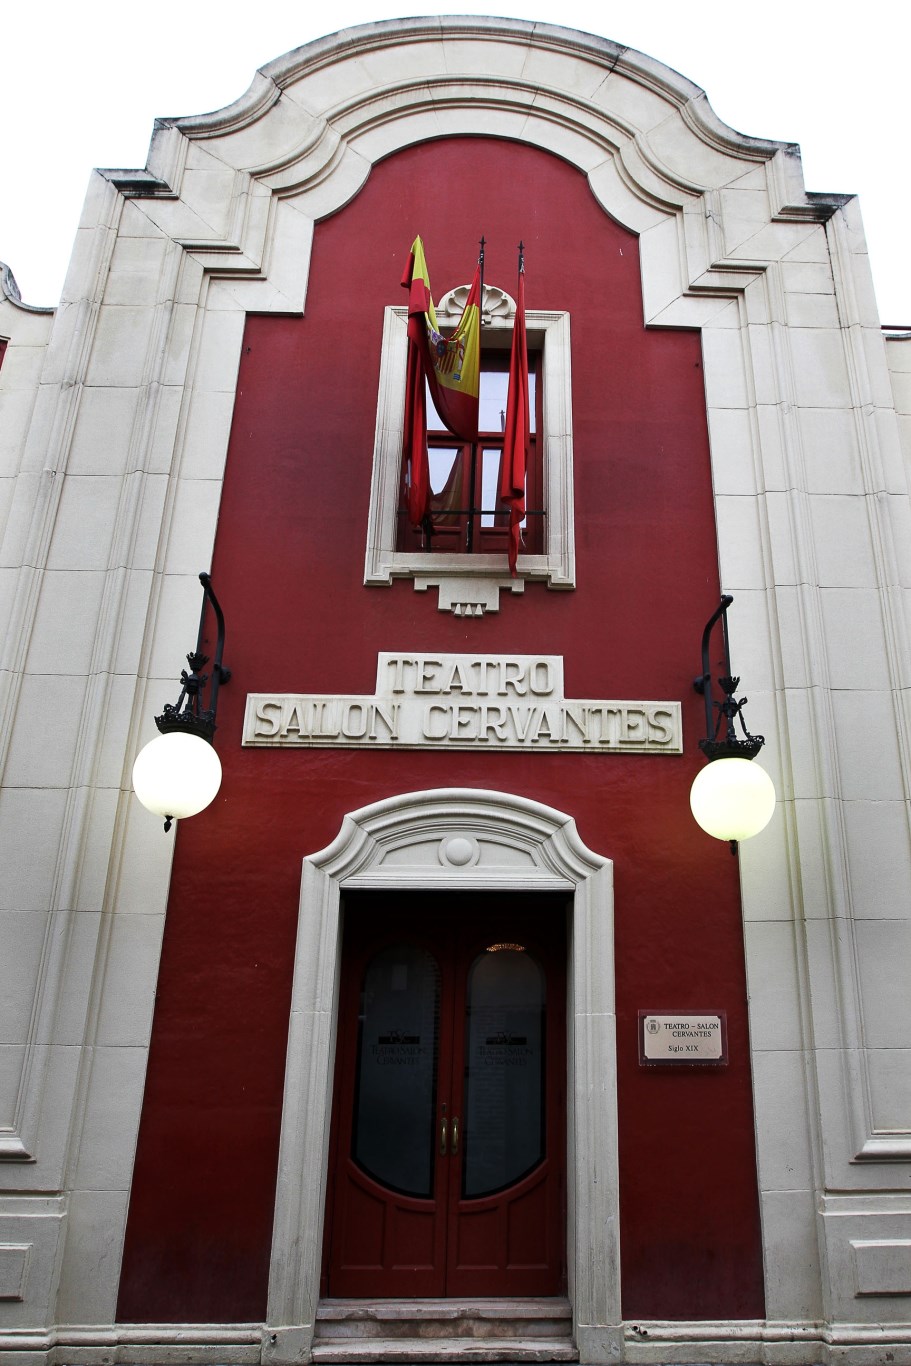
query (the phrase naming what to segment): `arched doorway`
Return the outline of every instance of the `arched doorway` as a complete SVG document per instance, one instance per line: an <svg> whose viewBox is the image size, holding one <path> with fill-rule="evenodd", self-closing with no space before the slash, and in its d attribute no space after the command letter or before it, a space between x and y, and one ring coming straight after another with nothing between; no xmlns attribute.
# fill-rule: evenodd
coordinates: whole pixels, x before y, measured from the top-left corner
<svg viewBox="0 0 911 1366"><path fill-rule="evenodd" d="M471 789L439 789L398 795L348 815L334 843L304 860L289 1037L264 1359L278 1362L308 1360L319 1292L342 958L342 894L368 891L443 893L561 894L570 907L567 962L566 1111L567 1203L566 1262L575 1336L582 1361L608 1361L620 1336L612 864L583 845L569 816L514 794Z"/></svg>

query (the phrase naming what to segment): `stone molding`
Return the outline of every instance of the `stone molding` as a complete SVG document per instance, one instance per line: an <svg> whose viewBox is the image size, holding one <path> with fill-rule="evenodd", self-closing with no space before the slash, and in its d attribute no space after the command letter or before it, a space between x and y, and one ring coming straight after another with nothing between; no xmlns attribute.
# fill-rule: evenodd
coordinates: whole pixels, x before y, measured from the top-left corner
<svg viewBox="0 0 911 1366"><path fill-rule="evenodd" d="M15 307L28 313L37 314L53 314L56 310L51 306L30 305L22 300L20 290L10 267L0 260L0 295Z"/></svg>

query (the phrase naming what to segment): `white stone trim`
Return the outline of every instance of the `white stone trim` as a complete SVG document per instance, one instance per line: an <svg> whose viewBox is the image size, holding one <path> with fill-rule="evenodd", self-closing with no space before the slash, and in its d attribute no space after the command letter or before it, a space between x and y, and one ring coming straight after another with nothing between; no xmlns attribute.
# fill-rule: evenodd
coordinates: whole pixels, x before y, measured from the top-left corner
<svg viewBox="0 0 911 1366"><path fill-rule="evenodd" d="M625 1328L624 1350L620 1360L642 1366L678 1362L741 1363L745 1366L839 1366L842 1362L858 1366L881 1366L887 1361L903 1362L911 1342L911 1322L875 1325L846 1321L827 1326L796 1320L723 1321L719 1322L642 1320Z"/></svg>
<svg viewBox="0 0 911 1366"><path fill-rule="evenodd" d="M670 1321L642 1319L625 1326L606 1362L636 1366L660 1366L669 1361L727 1364L735 1360L743 1366L881 1366L890 1359L903 1364L911 1347L911 1323L880 1324L845 1321L828 1326L796 1320L755 1321ZM62 1355L76 1366L144 1366L150 1359L168 1366L218 1366L228 1360L241 1366L258 1366L263 1360L305 1362L304 1342L280 1330L272 1331L247 1324L167 1324L102 1326L64 1325L51 1331L29 1328L0 1330L0 1353L9 1354L11 1361L56 1361Z"/></svg>
<svg viewBox="0 0 911 1366"><path fill-rule="evenodd" d="M0 1354L10 1353L12 1361L57 1360L57 1353L65 1353L67 1361L86 1366L108 1366L112 1362L128 1366L141 1366L151 1360L166 1366L180 1366L184 1363L224 1363L227 1359L234 1366L259 1366L262 1350L262 1333L260 1327L247 1324L177 1324L143 1325L65 1325L49 1332L28 1328L0 1331Z"/></svg>
<svg viewBox="0 0 911 1366"><path fill-rule="evenodd" d="M283 1363L308 1359L318 1299L332 1095L341 939L340 901L343 890L368 888L539 891L562 891L572 895L572 925L568 971L569 1020L567 1184L569 1215L567 1250L576 1339L583 1361L610 1361L619 1341L619 1269L612 863L585 848L570 817L529 799L500 792L445 788L399 795L350 814L332 845L304 860L288 1048L264 1362ZM444 855L452 839L467 840L477 857L458 867Z"/></svg>
<svg viewBox="0 0 911 1366"><path fill-rule="evenodd" d="M401 472L407 342L407 308L386 307L384 316L364 579L366 585L387 586L397 577L413 577L416 591L439 586L439 609L462 615L477 615L498 610L498 590L523 591L523 580L544 580L551 589L572 589L575 585L574 502L570 329L568 313L528 309L525 319L529 343L543 350L542 428L544 493L546 512L544 554L518 556L518 581L504 576L504 555L396 552L397 512ZM502 306L484 316L485 336L512 331L512 310ZM461 295L461 286L444 295L444 302ZM455 591L448 590L446 579L459 580ZM504 290L496 293L511 304Z"/></svg>
<svg viewBox="0 0 911 1366"><path fill-rule="evenodd" d="M856 1155L855 1161L911 1161L911 1135L898 1132L890 1132L886 1137L875 1131L862 1143Z"/></svg>
<svg viewBox="0 0 911 1366"><path fill-rule="evenodd" d="M32 1247L31 1243L0 1242L0 1301L23 1301L25 1297L25 1289L27 1280L29 1259Z"/></svg>

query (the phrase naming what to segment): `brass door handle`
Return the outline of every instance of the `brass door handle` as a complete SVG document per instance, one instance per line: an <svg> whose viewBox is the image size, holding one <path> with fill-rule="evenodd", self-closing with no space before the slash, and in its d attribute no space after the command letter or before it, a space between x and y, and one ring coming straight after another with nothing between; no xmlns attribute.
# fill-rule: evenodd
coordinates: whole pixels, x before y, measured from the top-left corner
<svg viewBox="0 0 911 1366"><path fill-rule="evenodd" d="M453 1155L457 1154L459 1150L459 1116L454 1116L452 1120L452 1143L451 1150Z"/></svg>
<svg viewBox="0 0 911 1366"><path fill-rule="evenodd" d="M448 1148L448 1122L444 1115L441 1121L440 1138L440 1154L446 1157Z"/></svg>

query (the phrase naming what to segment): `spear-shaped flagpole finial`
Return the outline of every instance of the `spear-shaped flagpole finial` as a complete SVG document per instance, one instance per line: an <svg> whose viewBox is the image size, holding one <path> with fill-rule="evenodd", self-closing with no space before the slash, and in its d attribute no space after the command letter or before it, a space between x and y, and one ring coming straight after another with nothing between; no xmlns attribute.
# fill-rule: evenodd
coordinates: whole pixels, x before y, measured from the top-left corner
<svg viewBox="0 0 911 1366"><path fill-rule="evenodd" d="M519 256L518 272L520 275L525 273L524 248L524 241L520 241L518 248Z"/></svg>

